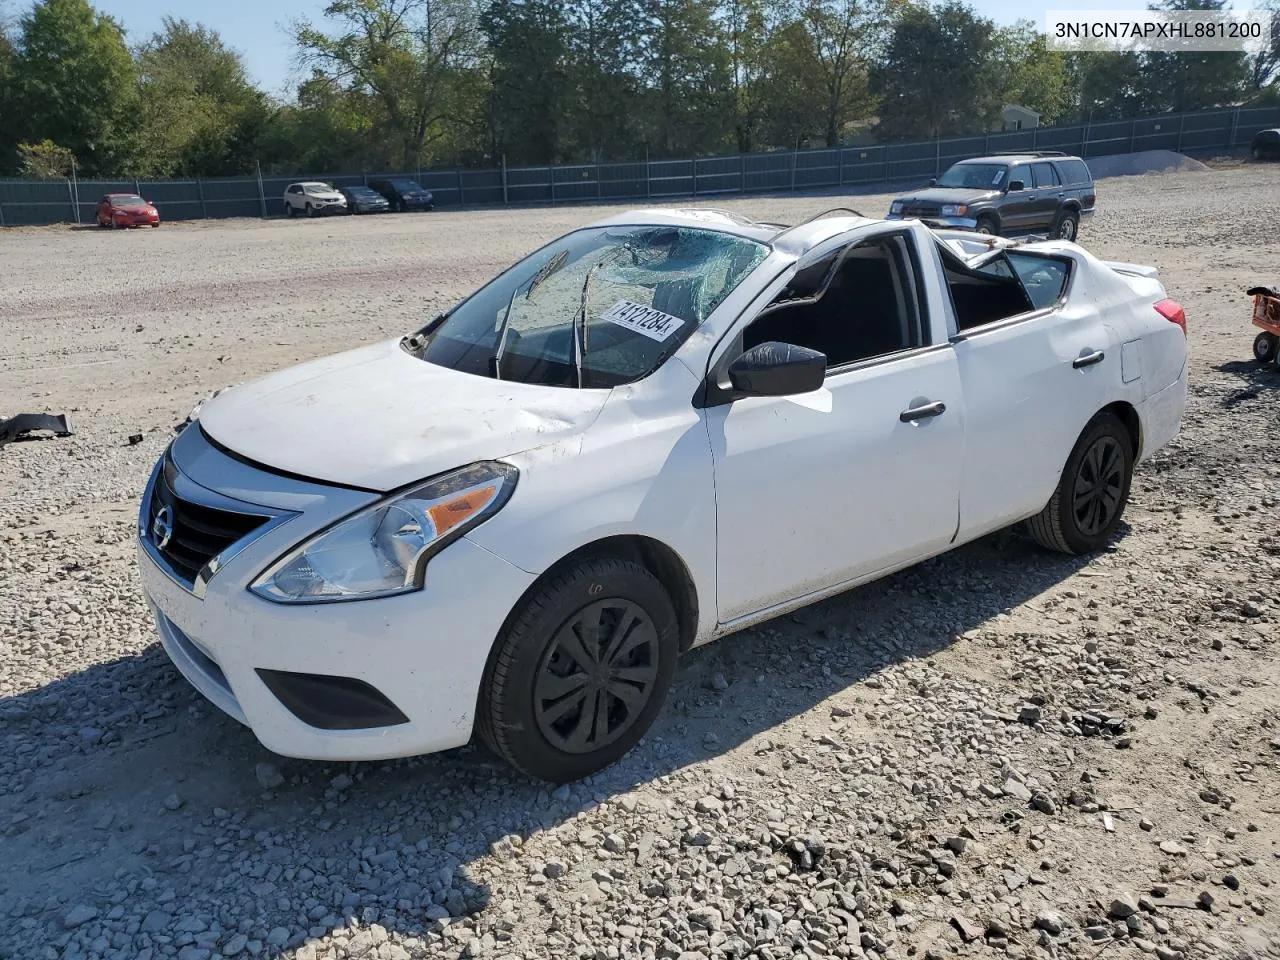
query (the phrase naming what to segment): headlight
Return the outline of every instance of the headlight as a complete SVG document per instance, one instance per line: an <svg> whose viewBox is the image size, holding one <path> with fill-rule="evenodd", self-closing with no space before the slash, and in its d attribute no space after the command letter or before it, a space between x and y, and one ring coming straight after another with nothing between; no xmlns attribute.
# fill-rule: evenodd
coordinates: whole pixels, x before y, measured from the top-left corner
<svg viewBox="0 0 1280 960"><path fill-rule="evenodd" d="M903 208L903 202L895 200L891 203L890 210L890 214L900 214Z"/></svg>
<svg viewBox="0 0 1280 960"><path fill-rule="evenodd" d="M515 488L519 471L507 464L491 461L474 464L436 478L356 512L296 547L261 575L250 587L255 594L278 603L310 603L363 599L393 595L422 589L427 559L501 509Z"/></svg>
<svg viewBox="0 0 1280 960"><path fill-rule="evenodd" d="M963 204L957 205L943 205L941 208L941 214L944 216L964 216L967 212L967 205Z"/></svg>

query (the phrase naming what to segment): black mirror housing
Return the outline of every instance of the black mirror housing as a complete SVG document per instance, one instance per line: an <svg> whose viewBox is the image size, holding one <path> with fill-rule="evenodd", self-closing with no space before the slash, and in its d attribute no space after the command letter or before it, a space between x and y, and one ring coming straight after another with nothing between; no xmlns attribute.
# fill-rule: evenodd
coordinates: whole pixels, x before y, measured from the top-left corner
<svg viewBox="0 0 1280 960"><path fill-rule="evenodd" d="M1014 180L1009 183L1008 188L1010 192L1022 191L1025 187L1024 181L1020 180Z"/></svg>
<svg viewBox="0 0 1280 960"><path fill-rule="evenodd" d="M822 353L792 344L770 341L751 348L734 360L728 368L728 376L735 390L743 396L789 396L813 392L821 388L825 380L826 358Z"/></svg>

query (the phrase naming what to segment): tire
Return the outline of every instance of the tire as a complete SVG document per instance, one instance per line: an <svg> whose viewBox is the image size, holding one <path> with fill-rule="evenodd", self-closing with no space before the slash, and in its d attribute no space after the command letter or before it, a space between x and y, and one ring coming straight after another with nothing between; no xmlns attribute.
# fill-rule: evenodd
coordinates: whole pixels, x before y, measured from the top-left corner
<svg viewBox="0 0 1280 960"><path fill-rule="evenodd" d="M1054 238L1074 242L1078 236L1079 224L1079 215L1071 210L1064 210L1058 214L1053 225L1052 234Z"/></svg>
<svg viewBox="0 0 1280 960"><path fill-rule="evenodd" d="M1254 147L1251 151L1251 156L1254 161L1261 161L1263 158L1263 152L1260 148Z"/></svg>
<svg viewBox="0 0 1280 960"><path fill-rule="evenodd" d="M1258 362L1263 363L1276 362L1278 353L1277 346L1280 341L1275 335L1268 332L1263 332L1258 334L1253 343L1253 355Z"/></svg>
<svg viewBox="0 0 1280 960"><path fill-rule="evenodd" d="M509 618L485 668L477 714L477 733L491 751L528 776L560 784L580 779L615 763L643 737L661 708L670 686L679 652L679 628L673 604L657 577L631 560L600 558L586 560L540 583ZM586 643L578 629L584 619L605 634L604 645ZM599 704L605 702L605 738L598 734ZM625 635L615 636L620 624Z"/></svg>
<svg viewBox="0 0 1280 960"><path fill-rule="evenodd" d="M1124 424L1113 414L1103 412L1095 416L1085 428L1068 458L1053 496L1041 513L1026 521L1030 534L1040 544L1049 549L1075 555L1093 552L1102 548L1109 542L1122 517L1129 495L1133 470L1133 440Z"/></svg>
<svg viewBox="0 0 1280 960"><path fill-rule="evenodd" d="M291 202L285 202L285 213L286 217L290 219L294 218L295 214L295 208Z"/></svg>
<svg viewBox="0 0 1280 960"><path fill-rule="evenodd" d="M305 206L306 216L309 218L313 218L317 215L315 209L311 203L307 202Z"/></svg>
<svg viewBox="0 0 1280 960"><path fill-rule="evenodd" d="M995 218L989 215L982 215L977 218L975 229L978 233L990 235L999 235L999 226Z"/></svg>

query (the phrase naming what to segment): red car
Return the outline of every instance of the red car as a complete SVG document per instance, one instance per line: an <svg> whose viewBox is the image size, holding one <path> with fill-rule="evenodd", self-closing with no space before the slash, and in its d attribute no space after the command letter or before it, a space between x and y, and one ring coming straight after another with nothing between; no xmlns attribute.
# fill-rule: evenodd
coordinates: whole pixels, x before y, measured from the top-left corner
<svg viewBox="0 0 1280 960"><path fill-rule="evenodd" d="M99 227L115 227L119 228L146 225L157 227L161 224L158 211L150 202L135 194L107 194L99 201L96 216Z"/></svg>

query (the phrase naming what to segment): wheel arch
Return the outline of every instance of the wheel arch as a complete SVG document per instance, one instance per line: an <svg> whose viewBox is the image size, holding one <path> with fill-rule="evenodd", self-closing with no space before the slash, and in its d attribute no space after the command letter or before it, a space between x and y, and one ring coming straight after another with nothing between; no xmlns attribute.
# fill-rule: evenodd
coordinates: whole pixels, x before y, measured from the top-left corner
<svg viewBox="0 0 1280 960"><path fill-rule="evenodd" d="M1133 461L1136 464L1140 458L1142 450L1142 428L1140 415L1135 407L1127 401L1116 401L1101 409L1098 414L1107 413L1114 415L1124 426L1130 438Z"/></svg>
<svg viewBox="0 0 1280 960"><path fill-rule="evenodd" d="M549 566L527 588L513 607L502 627L503 633L530 595L543 583L568 567L588 559L609 558L632 560L644 567L660 581L675 607L680 633L680 651L685 653L692 645L698 631L699 602L695 583L688 566L676 551L664 543L651 537L633 534L624 534L605 537L579 546Z"/></svg>

